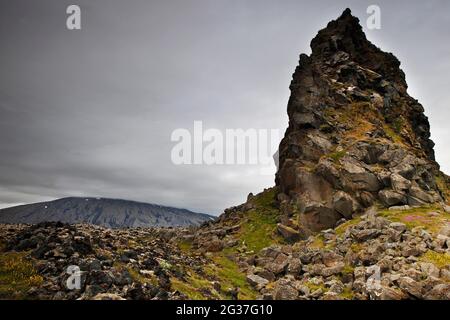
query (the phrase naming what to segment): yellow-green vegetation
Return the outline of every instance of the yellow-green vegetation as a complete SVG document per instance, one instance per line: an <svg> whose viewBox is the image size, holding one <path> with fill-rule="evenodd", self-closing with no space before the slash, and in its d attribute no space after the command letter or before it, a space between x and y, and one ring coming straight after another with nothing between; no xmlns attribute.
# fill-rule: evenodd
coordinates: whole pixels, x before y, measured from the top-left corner
<svg viewBox="0 0 450 320"><path fill-rule="evenodd" d="M352 289L348 287L345 287L343 291L339 295L339 297L345 300L352 300L354 296L353 293Z"/></svg>
<svg viewBox="0 0 450 320"><path fill-rule="evenodd" d="M276 235L275 231L277 223L277 217L279 216L279 212L275 205L275 200L276 188L271 188L255 196L253 200L255 208L247 212L243 218L240 231L238 236L248 249L257 253L263 248L275 243L283 243L282 238Z"/></svg>
<svg viewBox="0 0 450 320"><path fill-rule="evenodd" d="M240 242L239 246L225 249L220 252L209 254L210 263L205 266L201 275L189 269L188 275L183 279L173 277L171 280L172 288L184 294L190 299L231 299L230 291L239 288L239 299L256 299L257 293L246 280L246 274L240 270L238 265L232 257L238 254L246 254L238 251L244 247L246 252L252 252L257 253L262 249L275 243L283 243L282 238L276 235L277 219L279 215L279 211L275 206L276 187L265 191L253 197L252 201L254 208L245 212L241 220L240 229L236 235ZM177 244L181 250L186 253L192 252L192 243L185 241L181 241ZM220 283L220 290L213 287L213 281Z"/></svg>
<svg viewBox="0 0 450 320"><path fill-rule="evenodd" d="M366 134L374 129L375 120L384 121L381 117L381 115L374 105L368 102L356 102L348 105L345 110L339 116L339 122L351 124L351 128L346 132L346 137L355 140L363 140L367 138ZM409 130L409 128L405 127L405 121L399 117L390 125L384 125L383 128L388 137L397 144L403 144L403 140L400 135L401 129Z"/></svg>
<svg viewBox="0 0 450 320"><path fill-rule="evenodd" d="M269 209L273 209L274 207L275 201L275 197L277 193L277 188L270 188L258 194L252 199L253 203L257 206L257 208L265 209L265 208Z"/></svg>
<svg viewBox="0 0 450 320"><path fill-rule="evenodd" d="M346 137L353 140L363 140L367 138L366 134L374 129L374 126L369 120L376 118L378 113L374 108L372 104L367 102L356 102L348 105L344 111L339 114L338 122L343 123L350 124L350 130L347 130Z"/></svg>
<svg viewBox="0 0 450 320"><path fill-rule="evenodd" d="M345 150L340 150L342 151L337 151L329 154L328 157L332 159L334 163L338 163L340 159L344 157L347 153Z"/></svg>
<svg viewBox="0 0 450 320"><path fill-rule="evenodd" d="M312 249L321 250L332 250L334 249L336 245L336 241L334 239L326 242L324 237L322 234L318 234L314 236L312 241L308 243L309 239L308 241L302 241L295 244L294 245L294 250L296 250L302 247L306 244L308 248Z"/></svg>
<svg viewBox="0 0 450 320"><path fill-rule="evenodd" d="M200 278L196 276L188 276L185 282L176 278L175 277L171 278L171 283L172 289L180 292L187 296L188 299L193 300L206 300L203 290L213 286L211 284L209 281ZM216 299L220 297L216 295Z"/></svg>
<svg viewBox="0 0 450 320"><path fill-rule="evenodd" d="M450 223L450 214L444 212L439 205L430 205L421 207L411 208L407 210L390 210L384 209L379 211L379 215L388 219L394 222L399 222L403 223L410 229L417 227L421 227L433 233L438 232L446 223ZM361 218L357 217L342 224L335 229L336 235L341 237L349 227L356 225L361 222Z"/></svg>
<svg viewBox="0 0 450 320"><path fill-rule="evenodd" d="M335 228L335 232L337 236L339 236L343 235L348 228L357 224L362 221L360 217L357 217L342 224Z"/></svg>
<svg viewBox="0 0 450 320"><path fill-rule="evenodd" d="M346 264L342 270L341 273L344 275L349 275L354 273L354 267L348 264Z"/></svg>
<svg viewBox="0 0 450 320"><path fill-rule="evenodd" d="M157 285L157 277L153 275L145 275L145 276L139 273L139 271L133 268L128 266L125 264L121 262L116 261L113 266L118 270L122 271L127 270L132 280L138 283L144 284L145 283L149 283L155 285Z"/></svg>
<svg viewBox="0 0 450 320"><path fill-rule="evenodd" d="M144 284L145 283L157 284L157 278L154 276L145 276L141 275L138 271L130 267L127 268L127 269L130 275L130 276L133 280L133 281Z"/></svg>
<svg viewBox="0 0 450 320"><path fill-rule="evenodd" d="M384 125L384 130L386 134L394 143L399 144L403 144L403 140L402 139L396 131L391 127L387 125Z"/></svg>
<svg viewBox="0 0 450 320"><path fill-rule="evenodd" d="M160 267L164 270L166 271L170 271L170 270L174 269L174 266L167 261L162 259L160 259L159 262Z"/></svg>
<svg viewBox="0 0 450 320"><path fill-rule="evenodd" d="M426 206L408 209L409 210L383 210L379 212L380 215L385 217L392 221L397 222L403 223L410 229L417 227L422 227L426 230L430 232L435 233L439 231L445 224L450 223L450 214L444 212L440 206L436 205L429 205L431 206Z"/></svg>
<svg viewBox="0 0 450 320"><path fill-rule="evenodd" d="M441 268L442 268L446 267L450 265L450 254L446 253L440 253L433 251L429 250L418 259L423 262L433 263L436 267Z"/></svg>
<svg viewBox="0 0 450 320"><path fill-rule="evenodd" d="M180 241L178 244L179 249L184 252L189 252L192 248L192 242L186 241Z"/></svg>
<svg viewBox="0 0 450 320"><path fill-rule="evenodd" d="M367 133L373 130L374 129L374 125L368 121L364 119L359 119L356 123L356 124L353 128L353 129L348 132L347 136L356 140L363 140L367 138Z"/></svg>
<svg viewBox="0 0 450 320"><path fill-rule="evenodd" d="M372 104L368 102L351 102L346 108L344 112L342 112L342 116L347 120L353 120L353 116L367 115L365 114L369 113L373 114L374 110Z"/></svg>
<svg viewBox="0 0 450 320"><path fill-rule="evenodd" d="M274 201L277 189L273 188L257 195L251 200L255 208L244 213L240 230L236 236L241 240L241 246L229 248L217 253L210 253L211 262L203 268L203 272L197 273L191 270L184 279L172 278L172 287L186 295L190 299L230 299L229 291L236 288L240 288L239 299L253 299L257 297L257 292L247 283L245 273L241 272L233 256L239 254L246 254L238 251L245 243L247 251L259 252L263 248L276 243L283 243L282 239L277 236L275 232L279 213ZM446 223L450 223L450 214L445 213L438 205L404 210L379 210L379 214L393 221L405 223L408 228L423 227L431 232L436 232ZM420 257L421 261L431 262L441 268L450 263L449 255L430 251ZM309 248L324 249L334 246L334 243L326 244L323 235L319 234L314 237L314 241L309 244ZM359 223L363 220L359 216L335 228L338 237L343 235L347 229ZM313 292L320 289L326 292L327 288L323 285L306 282L305 285ZM340 299L353 299L354 297L351 289L345 288L343 292L338 295ZM341 273L341 277L353 273L355 268L347 263ZM353 243L350 248L353 252L357 253L364 249L364 243ZM179 246L181 250L188 252L193 249L190 242L180 242ZM213 285L214 281L220 284L220 289Z"/></svg>
<svg viewBox="0 0 450 320"><path fill-rule="evenodd" d="M38 275L31 261L27 259L28 253L22 252L19 253L15 252L0 252L0 299L26 299L28 290L33 287L38 286L42 283L43 279L40 275Z"/></svg>
<svg viewBox="0 0 450 320"><path fill-rule="evenodd" d="M399 134L403 128L405 124L405 123L402 117L398 117L400 118L397 118L393 121L392 126L395 131L395 132Z"/></svg>
<svg viewBox="0 0 450 320"><path fill-rule="evenodd" d="M318 290L319 289L321 289L323 293L327 292L328 290L325 286L324 284L315 284L309 281L305 283L305 286L309 288L310 292L312 293Z"/></svg>
<svg viewBox="0 0 450 320"><path fill-rule="evenodd" d="M133 240L130 239L129 241L128 239L127 248L136 248L138 245L137 241Z"/></svg>
<svg viewBox="0 0 450 320"><path fill-rule="evenodd" d="M190 299L198 300L211 299L230 299L229 291L239 287L239 299L255 299L257 294L248 283L246 279L246 274L240 271L236 262L229 258L226 253L222 252L210 257L212 262L204 267L204 274L200 275L192 271L188 273L188 275L185 279L181 280L174 277L171 280L173 290L177 290L185 295ZM220 290L214 288L213 281L220 283Z"/></svg>
<svg viewBox="0 0 450 320"><path fill-rule="evenodd" d="M357 253L364 249L364 247L362 243L358 243L354 242L356 243L352 243L350 247L353 252L356 253Z"/></svg>
<svg viewBox="0 0 450 320"><path fill-rule="evenodd" d="M240 233L240 238L250 251L257 252L266 247L274 243L273 236L276 226L276 216L269 211L264 212L253 210L251 210L246 217L245 221L242 223Z"/></svg>
<svg viewBox="0 0 450 320"><path fill-rule="evenodd" d="M314 237L314 241L309 245L310 248L317 249L322 249L326 246L325 245L324 239L322 235L318 235Z"/></svg>
<svg viewBox="0 0 450 320"><path fill-rule="evenodd" d="M214 257L213 259L215 263L209 271L212 271L212 274L216 276L221 284L223 292L226 292L231 289L235 288L239 288L240 292L239 297L241 299L256 299L256 293L249 284L246 279L246 274L240 271L238 266L234 260L230 259L226 254L222 254Z"/></svg>

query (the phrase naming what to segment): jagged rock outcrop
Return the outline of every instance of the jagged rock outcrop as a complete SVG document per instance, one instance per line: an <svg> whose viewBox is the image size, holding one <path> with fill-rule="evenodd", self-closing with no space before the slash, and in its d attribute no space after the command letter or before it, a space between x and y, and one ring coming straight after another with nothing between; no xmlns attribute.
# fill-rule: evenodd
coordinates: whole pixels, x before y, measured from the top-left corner
<svg viewBox="0 0 450 320"><path fill-rule="evenodd" d="M414 206L443 201L444 196L436 182L436 177L443 176L435 160L433 148L434 144L430 139L430 126L421 104L407 94L407 84L398 59L390 53L385 53L368 41L357 18L347 8L338 19L329 23L311 42L312 55L301 54L299 65L296 69L290 86L291 94L288 104L289 126L279 148L279 167L276 177L276 183L280 190L278 197L286 215L299 217L299 224L313 231L334 227L340 219L347 219L378 202L385 206L409 205Z"/></svg>

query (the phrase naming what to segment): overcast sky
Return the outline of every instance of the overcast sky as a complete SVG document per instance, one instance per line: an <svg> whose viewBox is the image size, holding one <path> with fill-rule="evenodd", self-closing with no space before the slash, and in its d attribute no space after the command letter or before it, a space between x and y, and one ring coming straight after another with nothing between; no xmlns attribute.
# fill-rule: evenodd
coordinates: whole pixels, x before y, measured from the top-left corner
<svg viewBox="0 0 450 320"><path fill-rule="evenodd" d="M0 207L70 196L96 196L129 199L187 208L196 211L219 214L224 208L242 203L249 192L257 192L274 184L274 175L261 175L258 166L239 166L173 165L170 156L174 143L169 139L173 130L179 128L193 129L193 120L202 120L204 128L260 128L285 130L287 123L286 108L291 78L301 52L310 53L309 43L319 30L349 6L365 25L366 9L374 1L228 0L126 0L41 0L37 1L0 0ZM400 60L409 85L409 93L423 104L430 120L437 158L445 172L450 173L449 86L450 64L450 1L377 1L382 11L382 30L365 30L369 39L384 50L393 52ZM66 28L66 8L70 3L81 6L82 30L70 31Z"/></svg>

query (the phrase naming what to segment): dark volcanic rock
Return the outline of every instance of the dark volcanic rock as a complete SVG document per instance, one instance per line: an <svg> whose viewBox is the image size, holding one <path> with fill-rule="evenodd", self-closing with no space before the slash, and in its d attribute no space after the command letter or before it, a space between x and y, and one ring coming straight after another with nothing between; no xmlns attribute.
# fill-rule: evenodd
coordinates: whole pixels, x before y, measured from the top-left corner
<svg viewBox="0 0 450 320"><path fill-rule="evenodd" d="M290 86L291 94L288 105L289 126L279 148L279 167L276 177L276 183L282 194L287 195L291 204L302 207L300 223L314 231L334 227L339 220L350 217L377 201L386 206L401 205L419 205L443 201L443 196L436 184L435 177L441 174L434 158L433 143L430 139L429 123L420 104L408 95L405 75L400 68L400 62L393 54L384 52L368 41L357 18L347 9L338 19L329 23L311 42L312 55L301 54L299 65L296 69Z"/></svg>
<svg viewBox="0 0 450 320"><path fill-rule="evenodd" d="M42 283L37 287L31 287L26 296L33 299L131 299L175 299L171 279L175 277L183 279L185 275L184 269L208 264L202 257L192 257L183 253L174 240L173 229L136 228L124 229L109 229L92 225L71 225L58 222L46 222L30 226L26 225L0 225L0 244L5 245L0 250L0 255L21 252L25 255L30 252L25 260L32 261L37 275L42 278ZM80 289L73 290L67 286L69 265L79 267ZM175 231L175 237L189 230L180 228ZM172 234L172 241L168 241L162 236L166 233Z"/></svg>

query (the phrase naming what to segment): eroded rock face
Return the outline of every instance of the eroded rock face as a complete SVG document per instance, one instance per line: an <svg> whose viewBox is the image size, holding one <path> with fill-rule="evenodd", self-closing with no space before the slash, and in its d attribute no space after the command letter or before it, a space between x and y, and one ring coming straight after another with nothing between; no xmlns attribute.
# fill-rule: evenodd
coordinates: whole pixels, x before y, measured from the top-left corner
<svg viewBox="0 0 450 320"><path fill-rule="evenodd" d="M296 207L301 224L313 231L334 227L339 220L346 219L377 202L387 207L403 205L415 206L442 201L444 196L436 184L436 176L441 174L434 157L433 143L430 139L429 123L422 106L408 94L405 76L396 57L389 53L385 53L368 41L356 17L347 9L338 19L329 23L311 42L312 52L310 56L302 54L290 86L291 94L288 105L289 126L279 148L279 163L276 181L286 208L286 203Z"/></svg>

